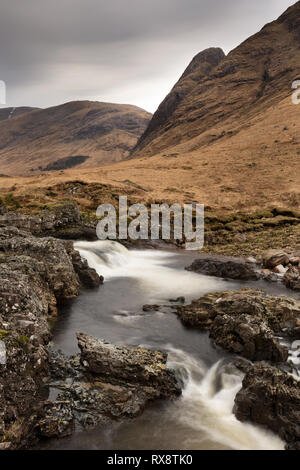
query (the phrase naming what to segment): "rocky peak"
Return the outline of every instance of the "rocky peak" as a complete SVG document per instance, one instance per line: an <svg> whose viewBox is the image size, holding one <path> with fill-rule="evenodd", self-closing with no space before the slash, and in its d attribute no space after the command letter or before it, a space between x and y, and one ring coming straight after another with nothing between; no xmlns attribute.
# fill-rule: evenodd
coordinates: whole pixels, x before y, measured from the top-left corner
<svg viewBox="0 0 300 470"><path fill-rule="evenodd" d="M145 132L141 137L137 145L136 149L143 148L150 140L151 142L152 135L162 127L166 126L171 117L185 97L196 87L198 83L214 69L225 58L225 54L221 48L208 48L195 56L190 63L179 80L161 104L151 120L149 125Z"/></svg>
<svg viewBox="0 0 300 470"><path fill-rule="evenodd" d="M220 48L209 48L202 51L195 56L190 63L184 72L180 80L180 81L185 77L193 73L198 71L203 73L206 68L209 73L211 67L215 67L226 57L224 51Z"/></svg>

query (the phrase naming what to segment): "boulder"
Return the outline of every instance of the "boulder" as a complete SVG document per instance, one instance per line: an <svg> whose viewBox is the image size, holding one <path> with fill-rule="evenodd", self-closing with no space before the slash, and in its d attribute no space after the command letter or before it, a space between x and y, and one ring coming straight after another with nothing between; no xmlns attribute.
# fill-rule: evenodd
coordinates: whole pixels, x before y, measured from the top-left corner
<svg viewBox="0 0 300 470"><path fill-rule="evenodd" d="M290 375L278 369L278 368L263 364L256 364L249 368L243 381L243 385L241 390L237 395L235 399L234 413L239 420L243 422L250 422L260 425L265 426L277 434L287 442L287 448L300 450L300 382L296 380Z"/></svg>
<svg viewBox="0 0 300 470"><path fill-rule="evenodd" d="M158 388L162 396L170 396L178 393L178 386L177 381L173 373L166 368L167 354L160 351L154 351L138 347L129 347L114 345L105 341L95 339L86 334L77 333L78 345L81 351L81 360L86 369L93 374L99 375L106 380L111 381L123 381L131 383L136 383L147 386Z"/></svg>
<svg viewBox="0 0 300 470"><path fill-rule="evenodd" d="M37 427L39 437L61 437L71 434L77 424L86 429L90 429L103 424L110 424L115 421L121 421L138 416L151 401L163 398L173 399L181 394L181 384L177 380L173 371L166 369L166 362L167 356L163 353L136 347L117 346L101 340L97 340L83 333L78 333L78 342L82 354L67 358L60 352L50 349L50 363L51 379L50 386L59 391L56 400L46 402Z"/></svg>
<svg viewBox="0 0 300 470"><path fill-rule="evenodd" d="M245 314L264 321L275 332L280 332L287 329L287 333L292 333L300 317L300 302L286 297L279 297L271 296L260 290L244 288L237 291L227 291L208 294L194 301L190 305L182 306L178 306L176 310L177 314L184 325L197 328L204 330L210 329L216 317L224 315L237 316Z"/></svg>
<svg viewBox="0 0 300 470"><path fill-rule="evenodd" d="M283 265L284 266L288 264L289 262L289 256L284 251L278 250L269 250L263 254L263 265L267 268L268 268L272 269L279 265Z"/></svg>
<svg viewBox="0 0 300 470"><path fill-rule="evenodd" d="M287 288L289 288L296 291L300 291L300 273L299 269L294 266L292 266L286 273L283 279L283 281Z"/></svg>
<svg viewBox="0 0 300 470"><path fill-rule="evenodd" d="M286 268L282 265L279 265L274 268L274 272L277 274L285 274L288 270L288 268Z"/></svg>
<svg viewBox="0 0 300 470"><path fill-rule="evenodd" d="M226 257L214 255L200 255L192 264L192 265L186 268L186 270L217 277L244 280L257 280L261 277L254 262L246 262L245 258L240 258Z"/></svg>
<svg viewBox="0 0 300 470"><path fill-rule="evenodd" d="M286 362L288 358L288 349L280 344L274 336L273 332L263 320L255 318L250 315L243 314L238 316L222 315L215 318L210 331L210 337L214 340L215 344L232 353L237 354L251 361L259 361L264 360L274 362Z"/></svg>

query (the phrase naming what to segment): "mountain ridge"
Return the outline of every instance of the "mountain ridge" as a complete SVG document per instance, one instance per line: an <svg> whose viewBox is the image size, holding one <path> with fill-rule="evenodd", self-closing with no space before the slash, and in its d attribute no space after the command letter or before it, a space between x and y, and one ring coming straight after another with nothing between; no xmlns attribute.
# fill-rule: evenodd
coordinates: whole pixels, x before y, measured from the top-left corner
<svg viewBox="0 0 300 470"><path fill-rule="evenodd" d="M168 97L162 103L150 122L148 127L130 156L137 157L154 155L171 149L177 145L186 142L186 151L193 149L193 145L189 147L189 141L202 135L210 128L214 128L225 123L227 119L232 117L235 121L234 126L238 132L239 122L243 125L251 113L260 106L273 105L274 99L278 102L290 92L292 81L300 76L300 1L285 12L276 20L266 25L257 33L247 39L229 53L217 66L213 68L205 75L200 74L198 84L189 90L165 122L159 115ZM155 124L161 120L161 127ZM203 144L208 143L205 139Z"/></svg>

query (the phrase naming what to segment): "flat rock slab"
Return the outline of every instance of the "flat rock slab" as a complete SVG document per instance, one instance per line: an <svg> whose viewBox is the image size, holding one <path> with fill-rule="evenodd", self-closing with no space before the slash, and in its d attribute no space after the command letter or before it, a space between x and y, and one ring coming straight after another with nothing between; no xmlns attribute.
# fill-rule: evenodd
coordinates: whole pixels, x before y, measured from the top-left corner
<svg viewBox="0 0 300 470"><path fill-rule="evenodd" d="M145 408L148 402L158 399L167 398L171 399L180 395L182 386L176 378L175 373L166 367L167 355L159 351L152 351L144 348L115 345L105 341L93 338L83 333L78 333L78 343L82 354L67 358L59 352L50 349L50 364L52 381L49 385L59 391L55 400L45 403L44 412L37 427L39 436L46 437L61 437L72 434L76 423L87 429L138 416Z"/></svg>

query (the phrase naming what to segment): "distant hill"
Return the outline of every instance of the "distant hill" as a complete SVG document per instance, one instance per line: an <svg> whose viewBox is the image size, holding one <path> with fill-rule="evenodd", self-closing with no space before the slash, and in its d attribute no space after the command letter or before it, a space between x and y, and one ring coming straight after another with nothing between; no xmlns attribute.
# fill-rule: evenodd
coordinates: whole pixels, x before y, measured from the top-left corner
<svg viewBox="0 0 300 470"><path fill-rule="evenodd" d="M38 171L46 171L76 167L95 167L105 164L120 161L127 157L146 128L152 115L136 106L84 101L79 101L45 109L23 108L12 108L0 109L0 173L11 175L33 174Z"/></svg>
<svg viewBox="0 0 300 470"><path fill-rule="evenodd" d="M8 119L14 118L23 114L25 114L35 110L39 108L27 107L10 107L8 108L0 108L0 121Z"/></svg>

